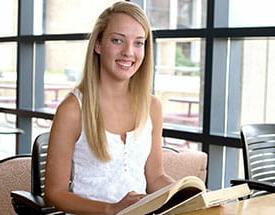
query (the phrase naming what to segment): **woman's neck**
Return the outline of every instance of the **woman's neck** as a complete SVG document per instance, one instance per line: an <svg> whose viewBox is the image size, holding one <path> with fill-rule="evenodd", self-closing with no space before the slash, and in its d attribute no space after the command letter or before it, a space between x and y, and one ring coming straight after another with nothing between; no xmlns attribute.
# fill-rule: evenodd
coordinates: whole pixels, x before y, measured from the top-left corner
<svg viewBox="0 0 275 215"><path fill-rule="evenodd" d="M126 98L129 96L129 90L128 83L123 82L119 82L113 83L115 82L110 83L102 82L104 83L100 83L99 88L99 94L101 98L105 98L109 99L116 98L116 99L123 98L125 99Z"/></svg>

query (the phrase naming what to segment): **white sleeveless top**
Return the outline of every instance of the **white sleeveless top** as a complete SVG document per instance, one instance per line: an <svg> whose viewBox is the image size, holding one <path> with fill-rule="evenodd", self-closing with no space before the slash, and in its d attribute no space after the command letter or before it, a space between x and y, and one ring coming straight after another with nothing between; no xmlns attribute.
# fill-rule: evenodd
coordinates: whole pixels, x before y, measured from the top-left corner
<svg viewBox="0 0 275 215"><path fill-rule="evenodd" d="M149 117L143 129L139 132L135 131L127 132L125 145L122 141L120 135L106 131L106 135L108 144L108 150L112 159L107 162L102 162L97 159L88 144L83 128L82 129L81 134L75 145L72 164L71 187L71 191L76 194L89 199L103 201L113 203L120 201L129 191L134 191L145 195L146 191L145 164L151 149L151 145L152 135L151 137L152 127L150 117ZM76 88L72 93L76 96L81 108L81 92Z"/></svg>

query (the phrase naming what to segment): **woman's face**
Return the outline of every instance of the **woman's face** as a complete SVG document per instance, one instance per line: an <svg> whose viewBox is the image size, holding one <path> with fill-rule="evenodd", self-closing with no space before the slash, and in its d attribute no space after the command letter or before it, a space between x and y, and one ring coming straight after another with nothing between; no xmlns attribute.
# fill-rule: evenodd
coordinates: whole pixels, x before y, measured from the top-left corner
<svg viewBox="0 0 275 215"><path fill-rule="evenodd" d="M115 80L121 81L125 80L129 80L136 72L142 63L144 58L145 46L145 32L142 26L135 20L131 17L127 15L122 13L113 14L103 34L101 41L97 41L95 48L95 50L100 56L101 77L107 76Z"/></svg>

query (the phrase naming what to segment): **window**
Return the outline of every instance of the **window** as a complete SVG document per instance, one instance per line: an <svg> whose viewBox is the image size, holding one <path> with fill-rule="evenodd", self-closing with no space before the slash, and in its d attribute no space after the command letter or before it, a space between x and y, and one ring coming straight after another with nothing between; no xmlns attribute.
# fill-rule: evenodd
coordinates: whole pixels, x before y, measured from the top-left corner
<svg viewBox="0 0 275 215"><path fill-rule="evenodd" d="M238 135L239 128L242 124L255 123L271 123L275 121L274 108L274 83L275 79L274 67L275 65L271 59L275 56L275 48L274 37L248 38L216 39L214 49L213 80L212 121L211 133L216 134L234 136ZM223 68L221 68L221 62L223 62Z"/></svg>
<svg viewBox="0 0 275 215"><path fill-rule="evenodd" d="M78 1L72 0L61 0L57 1L53 0L45 0L44 6L45 16L45 27L44 31L48 34L57 33L78 33L82 32L85 33L91 31L92 27L101 11L111 4L118 0L107 0L94 2L95 1L85 0Z"/></svg>
<svg viewBox="0 0 275 215"><path fill-rule="evenodd" d="M0 103L1 107L4 107L15 108L16 100L16 57L17 51L15 42L3 42L5 43L0 43L0 60L1 58L0 65Z"/></svg>
<svg viewBox="0 0 275 215"><path fill-rule="evenodd" d="M9 153L5 153L3 148L8 146L0 146L0 160L4 156L14 155L16 153L29 153L31 149L31 145L38 134L49 130L51 125L53 116L57 106L74 86L79 81L83 66L87 43L88 36L99 13L106 7L115 2L115 0L106 0L97 2L86 0L81 1L65 0L58 1L50 0L25 1L19 6L18 1L13 0L9 1L0 1L0 75L0 123L6 126L18 127L24 130L24 135L18 135L18 139L13 135L1 136L1 143L7 142L15 150L9 150Z"/></svg>
<svg viewBox="0 0 275 215"><path fill-rule="evenodd" d="M161 100L163 108L163 114L165 133L168 133L169 139L168 143L171 145L177 145L184 142L174 139L174 132L178 132L177 135L182 139L186 139L182 136L180 131L190 131L196 133L202 133L203 112L204 100L204 93L205 49L205 40L200 29L206 27L206 13L207 5L205 0L199 0L195 1L187 0L163 0L159 1L151 0L146 0L142 1L136 1L144 7L152 26L155 42L155 64L154 87L154 92ZM197 29L198 31L190 37L186 36L184 32L189 29ZM174 131L171 133L165 132L170 130Z"/></svg>
<svg viewBox="0 0 275 215"><path fill-rule="evenodd" d="M161 99L163 107L165 126L171 127L176 126L178 130L182 126L183 126L182 130L186 126L201 128L203 101L203 79L204 75L203 58L205 55L205 48L203 40L199 38L178 38L176 39L157 39L156 44L157 50L155 72L154 93Z"/></svg>
<svg viewBox="0 0 275 215"><path fill-rule="evenodd" d="M239 127L246 123L274 122L274 83L275 32L273 9L274 5L272 0L255 1L245 0L136 0L146 11L153 28L155 55L154 92L161 100L163 104L165 144L181 147L191 146L190 148L207 152L209 157L208 177L208 187L212 189L228 186L230 178L237 178L242 172L240 161ZM112 4L113 0L98 1L95 6L94 1L52 0L25 1L18 9L18 1L0 1L0 55L1 59L0 64L0 122L10 126L22 128L26 133L17 137L13 135L9 136L10 140L0 135L1 142L10 141L18 153L28 153L36 134L49 130L55 109L59 103L80 78L87 42L87 34L91 29L96 17L105 6ZM13 88L3 88L7 84Z"/></svg>
<svg viewBox="0 0 275 215"><path fill-rule="evenodd" d="M271 0L263 0L259 1L243 0L242 1L236 0L230 0L229 3L229 26L232 27L253 27L270 26L274 26L275 20L274 12L275 2Z"/></svg>
<svg viewBox="0 0 275 215"><path fill-rule="evenodd" d="M273 2L267 0L260 3L256 1L218 0L198 1L178 0L164 0L160 1L144 0L142 4L145 8L154 30L153 33L155 41L155 60L154 93L162 100L164 117L164 143L177 147L186 145L184 141L201 142L199 149L207 152L209 156L209 170L208 186L213 189L228 186L231 178L236 178L242 175L242 165L239 147L239 130L241 125L246 123L275 122L274 113L273 91L274 67L272 59L275 53L273 41L275 34L272 6ZM247 5L252 9L247 11Z"/></svg>
<svg viewBox="0 0 275 215"><path fill-rule="evenodd" d="M241 124L254 123L265 122L270 123L275 122L275 112L274 114L275 102L274 100L275 96L275 65L274 61L275 53L275 41L274 37L272 38L262 38L244 39L242 51L243 55L242 63L241 90Z"/></svg>
<svg viewBox="0 0 275 215"><path fill-rule="evenodd" d="M7 157L12 156L15 154L15 149L16 149L15 145L16 135L14 134L0 134L0 160ZM5 128L7 132L8 130L9 132L10 128L15 128L15 117L9 114L0 113L0 129L1 129Z"/></svg>
<svg viewBox="0 0 275 215"><path fill-rule="evenodd" d="M0 3L0 27L1 25L0 32L0 37L9 36L13 36L17 35L17 13L18 1L16 0L11 0L7 1L1 0Z"/></svg>
<svg viewBox="0 0 275 215"><path fill-rule="evenodd" d="M170 29L193 28L198 28L205 27L206 23L206 0L195 0L197 1L189 0L145 0L144 3L144 7L151 23L153 29Z"/></svg>
<svg viewBox="0 0 275 215"><path fill-rule="evenodd" d="M84 64L85 57L87 44L88 39L83 41L47 41L44 46L45 46L45 55L44 86L44 99L39 107L43 107L51 108L55 109L58 105L63 99L72 89L80 80ZM37 106L38 108L41 97L37 97Z"/></svg>

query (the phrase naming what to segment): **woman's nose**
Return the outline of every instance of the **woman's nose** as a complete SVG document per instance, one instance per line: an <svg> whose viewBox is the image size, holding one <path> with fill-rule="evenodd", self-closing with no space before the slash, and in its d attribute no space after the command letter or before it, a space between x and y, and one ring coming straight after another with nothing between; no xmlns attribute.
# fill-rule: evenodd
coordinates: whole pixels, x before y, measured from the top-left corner
<svg viewBox="0 0 275 215"><path fill-rule="evenodd" d="M123 56L133 56L133 51L134 53L133 46L131 43L126 43L123 48L122 52Z"/></svg>

